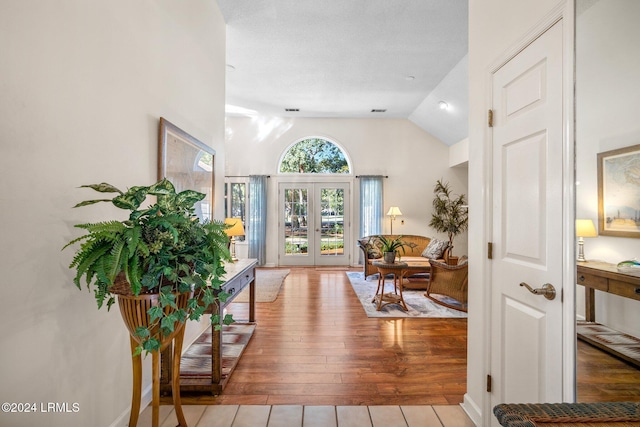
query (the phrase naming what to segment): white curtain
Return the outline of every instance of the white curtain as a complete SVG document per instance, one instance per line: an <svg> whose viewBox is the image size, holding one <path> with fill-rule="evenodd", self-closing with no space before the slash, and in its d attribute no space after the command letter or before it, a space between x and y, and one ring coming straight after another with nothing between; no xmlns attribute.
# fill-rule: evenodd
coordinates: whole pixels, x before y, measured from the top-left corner
<svg viewBox="0 0 640 427"><path fill-rule="evenodd" d="M383 182L384 176L359 176L360 182L360 237L382 234L382 222L384 217L383 196ZM361 262L364 260L361 258Z"/></svg>
<svg viewBox="0 0 640 427"><path fill-rule="evenodd" d="M258 265L264 265L266 261L266 237L267 215L267 182L268 176L264 175L251 175L249 178L249 213L247 217L248 225L247 224L248 234L248 257L258 259Z"/></svg>

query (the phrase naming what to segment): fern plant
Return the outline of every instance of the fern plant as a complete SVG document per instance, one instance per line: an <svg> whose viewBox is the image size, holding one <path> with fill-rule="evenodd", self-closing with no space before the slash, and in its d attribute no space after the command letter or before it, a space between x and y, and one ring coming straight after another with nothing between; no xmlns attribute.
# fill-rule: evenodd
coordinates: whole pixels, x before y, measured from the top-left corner
<svg viewBox="0 0 640 427"><path fill-rule="evenodd" d="M132 187L125 192L107 183L81 186L102 193L116 193L114 198L88 200L75 205L80 207L108 201L119 208L129 211L129 219L79 224L74 227L85 230L85 234L67 243L63 249L76 244L80 244L69 267L75 270L74 284L80 289L84 277L87 288L94 291L96 301L99 309L106 303L108 310L115 301L115 294L139 295L158 292L160 305L148 310L152 324L147 328L139 327L136 333L142 340L134 354L159 350L161 336L168 336L174 329L175 322L183 322L187 319L198 320L210 305L225 301L230 296L221 291L221 276L225 273L223 261L231 260L227 244L226 225L218 221L200 223L195 215L194 205L206 195L189 189L176 194L174 185L166 178L152 185ZM191 294L186 310L175 306L175 293L187 293ZM146 208L140 208L148 196L156 196L155 203ZM219 329L221 320L219 315L211 315L211 323ZM234 321L228 314L222 320L226 325ZM168 306L175 310L165 310Z"/></svg>

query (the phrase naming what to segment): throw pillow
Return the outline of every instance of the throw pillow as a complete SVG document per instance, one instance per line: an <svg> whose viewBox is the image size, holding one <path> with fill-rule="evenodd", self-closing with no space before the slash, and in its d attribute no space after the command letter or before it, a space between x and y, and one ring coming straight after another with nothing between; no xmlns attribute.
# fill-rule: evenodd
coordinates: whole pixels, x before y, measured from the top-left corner
<svg viewBox="0 0 640 427"><path fill-rule="evenodd" d="M359 239L360 247L361 246L366 250L367 256L370 259L377 259L382 258L382 254L379 248L373 244L371 243L371 239L361 239L360 241Z"/></svg>
<svg viewBox="0 0 640 427"><path fill-rule="evenodd" d="M438 259L442 258L445 250L448 246L448 242L433 238L424 250L421 255L422 256L429 259Z"/></svg>

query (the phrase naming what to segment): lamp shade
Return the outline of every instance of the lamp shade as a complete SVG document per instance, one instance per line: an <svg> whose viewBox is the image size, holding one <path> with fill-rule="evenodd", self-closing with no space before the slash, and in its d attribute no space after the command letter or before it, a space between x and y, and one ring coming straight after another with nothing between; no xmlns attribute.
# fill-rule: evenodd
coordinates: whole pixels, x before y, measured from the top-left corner
<svg viewBox="0 0 640 427"><path fill-rule="evenodd" d="M240 236L245 235L244 227L240 218L226 218L224 223L231 226L229 228L225 229L225 233L229 236Z"/></svg>
<svg viewBox="0 0 640 427"><path fill-rule="evenodd" d="M597 232L594 225L593 221L589 219L576 219L576 237L597 237Z"/></svg>
<svg viewBox="0 0 640 427"><path fill-rule="evenodd" d="M392 205L386 215L389 216L398 216L402 215L402 213L398 207Z"/></svg>

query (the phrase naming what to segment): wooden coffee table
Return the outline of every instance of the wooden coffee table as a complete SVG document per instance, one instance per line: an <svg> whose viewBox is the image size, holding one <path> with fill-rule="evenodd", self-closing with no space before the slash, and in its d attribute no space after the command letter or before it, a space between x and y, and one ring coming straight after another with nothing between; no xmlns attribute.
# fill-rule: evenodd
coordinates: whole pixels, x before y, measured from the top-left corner
<svg viewBox="0 0 640 427"><path fill-rule="evenodd" d="M389 304L399 304L404 311L408 311L408 309L403 298L402 292L403 286L403 277L408 264L404 262L386 263L383 261L374 261L372 264L376 267L379 273L378 282L378 286L374 297L371 303L377 303L377 311L379 311L385 306ZM386 275L393 275L394 292L385 293L385 281Z"/></svg>

